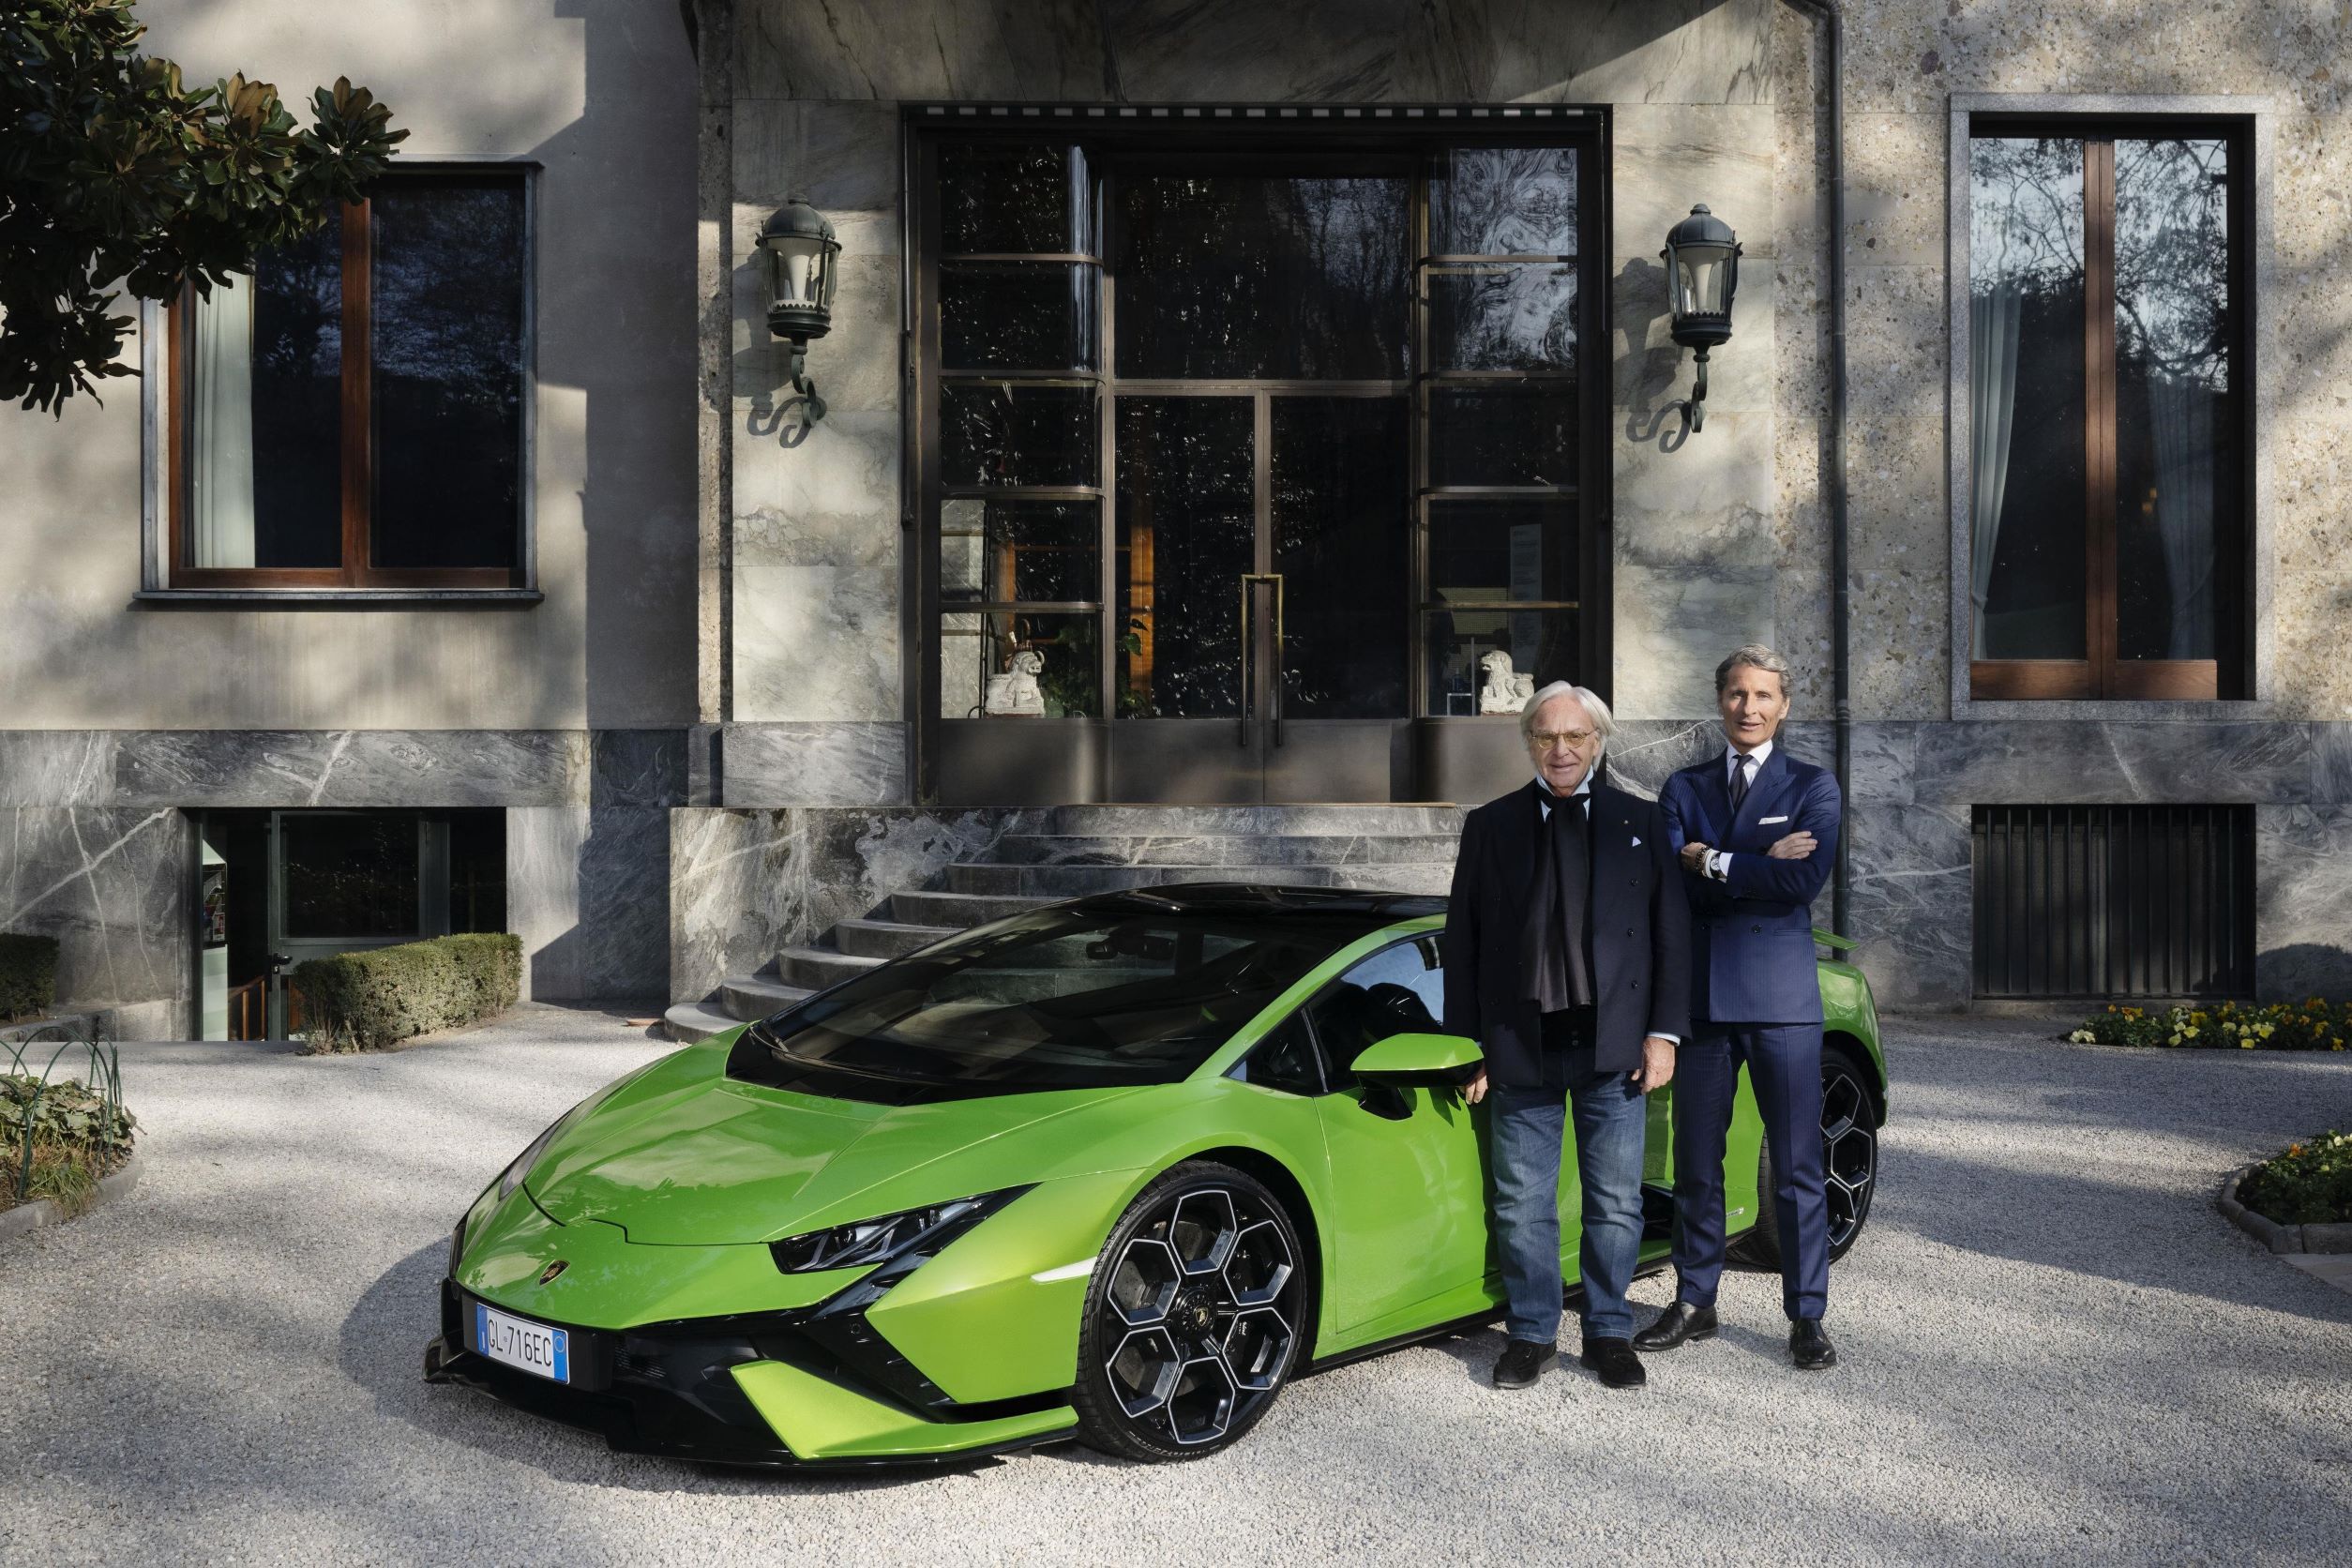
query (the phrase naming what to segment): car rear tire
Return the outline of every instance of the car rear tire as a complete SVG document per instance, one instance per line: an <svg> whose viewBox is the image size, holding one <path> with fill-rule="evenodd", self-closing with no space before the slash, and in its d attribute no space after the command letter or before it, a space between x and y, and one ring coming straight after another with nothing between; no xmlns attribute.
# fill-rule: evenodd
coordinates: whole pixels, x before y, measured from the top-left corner
<svg viewBox="0 0 2352 1568"><path fill-rule="evenodd" d="M1833 1263L1851 1249L1866 1223L1875 1191L1877 1164L1877 1110L1869 1077L1847 1049L1829 1044L1822 1054L1825 1196L1829 1219L1829 1258ZM1759 1147L1758 1220L1742 1245L1747 1259L1760 1266L1777 1270L1782 1258L1772 1197L1775 1181L1769 1140Z"/></svg>
<svg viewBox="0 0 2352 1568"><path fill-rule="evenodd" d="M1303 1318L1314 1273L1289 1214L1267 1188L1241 1169L1198 1160L1176 1166L1148 1185L1112 1229L1092 1278L1084 1304L1074 1399L1082 1441L1108 1454L1149 1463L1202 1457L1235 1443L1272 1406L1309 1335Z"/></svg>

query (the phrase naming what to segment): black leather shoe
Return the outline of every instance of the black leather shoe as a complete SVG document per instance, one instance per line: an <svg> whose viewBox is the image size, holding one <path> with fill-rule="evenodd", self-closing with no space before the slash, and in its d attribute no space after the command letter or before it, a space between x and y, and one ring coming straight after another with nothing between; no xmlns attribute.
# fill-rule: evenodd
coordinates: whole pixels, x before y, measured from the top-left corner
<svg viewBox="0 0 2352 1568"><path fill-rule="evenodd" d="M1818 1319L1799 1319L1792 1321L1788 1342L1794 1364L1800 1370L1826 1370L1836 1364L1837 1355Z"/></svg>
<svg viewBox="0 0 2352 1568"><path fill-rule="evenodd" d="M1579 1364L1596 1372L1603 1383L1613 1388L1637 1387L1646 1383L1646 1371L1628 1340L1621 1338L1586 1338L1583 1343Z"/></svg>
<svg viewBox="0 0 2352 1568"><path fill-rule="evenodd" d="M1678 1301L1668 1306L1659 1318L1634 1337L1632 1344L1636 1350L1646 1352L1669 1350L1686 1342L1713 1337L1718 1331L1718 1318L1714 1306L1696 1306Z"/></svg>
<svg viewBox="0 0 2352 1568"><path fill-rule="evenodd" d="M1541 1343L1511 1339L1493 1369L1492 1380L1498 1388L1518 1388L1531 1386L1549 1366L1557 1353L1556 1342Z"/></svg>

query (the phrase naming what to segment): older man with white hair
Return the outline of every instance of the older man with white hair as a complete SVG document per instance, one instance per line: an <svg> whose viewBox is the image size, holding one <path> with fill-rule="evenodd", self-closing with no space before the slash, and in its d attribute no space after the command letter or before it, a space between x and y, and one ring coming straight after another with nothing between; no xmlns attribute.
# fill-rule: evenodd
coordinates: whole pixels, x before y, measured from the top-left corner
<svg viewBox="0 0 2352 1568"><path fill-rule="evenodd" d="M1643 1383L1626 1296L1640 1252L1647 1095L1674 1077L1676 1046L1687 1030L1689 919L1685 895L1656 805L1594 780L1613 722L1606 702L1586 688L1557 682L1536 690L1520 715L1534 780L1467 815L1457 857L1444 940L1444 1027L1480 1041L1485 1063L1466 1092L1472 1104L1491 1099L1492 1221L1508 1297L1508 1342L1492 1374L1498 1387L1530 1386L1552 1362L1563 1306L1560 1173L1568 1108L1573 1103L1581 1198L1582 1351L1578 1361L1612 1388Z"/></svg>

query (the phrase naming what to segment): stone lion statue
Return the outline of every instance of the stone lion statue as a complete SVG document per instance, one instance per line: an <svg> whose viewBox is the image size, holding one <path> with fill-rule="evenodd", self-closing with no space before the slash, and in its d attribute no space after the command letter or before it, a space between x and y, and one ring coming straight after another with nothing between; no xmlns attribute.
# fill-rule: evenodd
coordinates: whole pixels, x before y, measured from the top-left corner
<svg viewBox="0 0 2352 1568"><path fill-rule="evenodd" d="M1041 651L1022 648L1012 655L1007 672L988 677L983 711L988 716L1038 716L1044 714L1043 697L1038 678L1045 665Z"/></svg>
<svg viewBox="0 0 2352 1568"><path fill-rule="evenodd" d="M1479 714L1518 714L1533 695L1535 685L1532 675L1515 672L1513 657L1508 651L1498 649L1485 654L1479 662L1486 681L1480 691Z"/></svg>

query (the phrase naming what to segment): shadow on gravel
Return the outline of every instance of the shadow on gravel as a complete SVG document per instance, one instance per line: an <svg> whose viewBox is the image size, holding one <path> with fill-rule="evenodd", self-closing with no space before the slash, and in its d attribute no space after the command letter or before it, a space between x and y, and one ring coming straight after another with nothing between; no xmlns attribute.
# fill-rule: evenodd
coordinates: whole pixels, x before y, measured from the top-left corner
<svg viewBox="0 0 2352 1568"><path fill-rule="evenodd" d="M686 1492L830 1497L890 1488L956 1473L989 1469L1009 1461L996 1458L876 1471L794 1471L701 1465L652 1455L614 1453L601 1436L508 1408L485 1393L460 1386L426 1384L422 1375L423 1351L438 1331L438 1289L446 1254L445 1242L437 1242L404 1258L377 1279L352 1307L339 1332L338 1364L346 1377L370 1395L378 1416L401 1423L453 1451L447 1462L462 1466L470 1455L529 1466L558 1481L657 1495Z"/></svg>

